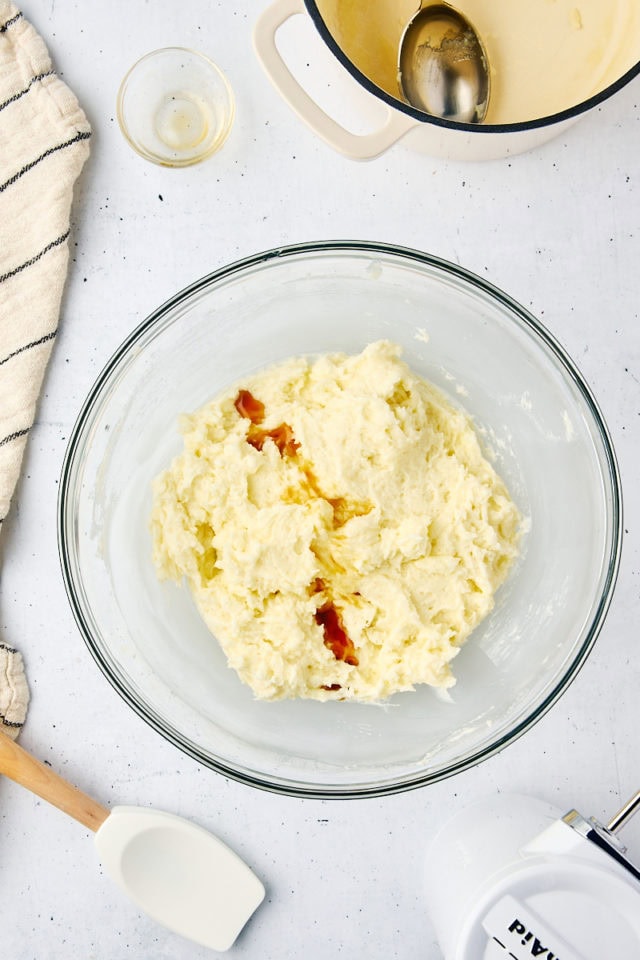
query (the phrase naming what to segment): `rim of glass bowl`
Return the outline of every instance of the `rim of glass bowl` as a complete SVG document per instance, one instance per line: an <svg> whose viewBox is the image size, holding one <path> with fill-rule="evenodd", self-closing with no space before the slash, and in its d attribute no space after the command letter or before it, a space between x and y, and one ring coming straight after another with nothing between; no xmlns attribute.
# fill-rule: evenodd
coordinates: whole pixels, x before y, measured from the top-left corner
<svg viewBox="0 0 640 960"><path fill-rule="evenodd" d="M64 583L73 614L87 647L103 673L127 704L144 720L168 741L199 762L225 776L254 787L285 795L323 799L379 796L407 791L444 779L470 768L499 752L529 729L546 713L573 681L586 660L600 632L610 605L619 569L622 540L622 496L619 470L608 428L592 393L575 364L561 345L538 320L516 301L487 281L462 267L418 250L381 242L344 240L310 242L274 248L234 262L216 270L191 284L166 301L137 326L114 353L97 378L84 403L74 425L63 461L58 500L58 547ZM93 416L116 371L127 358L132 348L139 346L149 332L161 325L167 313L193 295L233 275L248 271L272 261L323 253L380 255L428 266L458 279L487 295L508 309L513 320L534 333L552 355L581 394L593 419L605 456L611 505L607 523L610 548L602 591L593 616L582 642L571 663L544 699L512 729L490 744L445 769L415 773L389 781L370 782L360 786L303 783L234 766L211 756L170 726L159 713L147 704L140 703L103 652L93 633L84 607L82 586L75 576L74 500L71 496L79 453L91 427Z"/></svg>

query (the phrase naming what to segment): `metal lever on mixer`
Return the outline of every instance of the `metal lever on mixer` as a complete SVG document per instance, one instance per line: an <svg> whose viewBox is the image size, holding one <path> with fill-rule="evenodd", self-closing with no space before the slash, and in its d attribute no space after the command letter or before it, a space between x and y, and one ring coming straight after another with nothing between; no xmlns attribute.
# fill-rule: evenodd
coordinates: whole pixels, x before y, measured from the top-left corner
<svg viewBox="0 0 640 960"><path fill-rule="evenodd" d="M638 881L640 881L640 871L626 858L626 848L619 838L617 833L640 808L640 789L624 805L610 820L606 826L593 817L586 819L575 810L571 810L562 818L565 823L586 839L590 841L612 857L621 866Z"/></svg>
<svg viewBox="0 0 640 960"><path fill-rule="evenodd" d="M606 825L606 829L614 834L623 827L640 808L640 790L638 790L611 819Z"/></svg>

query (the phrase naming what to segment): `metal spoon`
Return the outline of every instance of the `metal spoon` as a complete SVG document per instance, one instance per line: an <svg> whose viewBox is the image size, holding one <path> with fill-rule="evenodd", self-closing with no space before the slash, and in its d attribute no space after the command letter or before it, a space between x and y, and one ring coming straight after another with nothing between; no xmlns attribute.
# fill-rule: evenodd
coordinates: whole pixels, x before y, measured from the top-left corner
<svg viewBox="0 0 640 960"><path fill-rule="evenodd" d="M464 123L480 123L486 115L490 92L490 75L487 57L483 45L474 28L465 16L447 3L427 3L418 10L406 27L400 41L398 68L400 90L405 100L413 106L433 116Z"/></svg>

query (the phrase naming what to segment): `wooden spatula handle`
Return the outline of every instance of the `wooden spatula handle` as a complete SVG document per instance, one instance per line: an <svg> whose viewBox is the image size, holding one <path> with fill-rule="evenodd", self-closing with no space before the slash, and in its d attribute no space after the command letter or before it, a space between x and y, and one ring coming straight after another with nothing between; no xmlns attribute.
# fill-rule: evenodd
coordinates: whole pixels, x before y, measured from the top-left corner
<svg viewBox="0 0 640 960"><path fill-rule="evenodd" d="M96 831L109 815L110 811L63 779L0 731L0 772L78 821L92 831Z"/></svg>

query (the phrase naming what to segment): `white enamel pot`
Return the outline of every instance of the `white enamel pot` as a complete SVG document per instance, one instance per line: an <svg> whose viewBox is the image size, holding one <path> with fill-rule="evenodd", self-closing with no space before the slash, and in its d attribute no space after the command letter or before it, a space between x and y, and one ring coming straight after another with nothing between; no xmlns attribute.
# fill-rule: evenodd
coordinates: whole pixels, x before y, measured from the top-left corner
<svg viewBox="0 0 640 960"><path fill-rule="evenodd" d="M640 4L635 0L563 0L550 4L519 0L461 0L455 5L469 16L486 44L494 76L492 100L486 122L480 125L451 122L430 116L403 103L397 91L397 52L402 31L420 3L416 0L275 0L260 16L254 27L254 47L261 65L282 97L311 129L339 153L356 160L374 159L399 141L433 156L461 160L489 160L522 153L549 141L625 86L640 72ZM308 16L336 60L375 101L385 107L384 119L373 132L353 133L321 106L293 73L276 40L283 25L298 15Z"/></svg>

